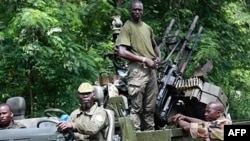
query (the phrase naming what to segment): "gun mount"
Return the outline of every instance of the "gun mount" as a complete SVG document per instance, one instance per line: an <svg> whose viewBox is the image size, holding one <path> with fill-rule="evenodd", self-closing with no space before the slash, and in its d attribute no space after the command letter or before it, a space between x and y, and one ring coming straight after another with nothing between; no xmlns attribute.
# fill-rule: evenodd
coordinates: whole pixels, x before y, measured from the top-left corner
<svg viewBox="0 0 250 141"><path fill-rule="evenodd" d="M182 113L186 115L202 119L204 119L204 115L205 109L206 104L212 101L219 101L228 109L227 97L226 96L219 87L204 81L204 76L200 75L196 75L186 79L183 78L183 74L185 71L189 62L193 52L200 38L203 28L204 27L200 26L196 34L193 34L199 17L196 15L186 34L184 38L176 37L180 31L175 31L175 36L164 35L163 39L164 38L171 37L172 39L170 43L166 43L167 47L165 54L164 60L162 60L158 75L159 83L159 93L157 97L156 104L156 110L155 119L157 128L162 128L166 125L171 121L170 117L177 113ZM170 30L174 23L171 20L170 24L165 33L169 34ZM166 39L161 40L164 42ZM227 109L225 113L227 115ZM170 61L172 59L175 61ZM173 63L167 63L171 62Z"/></svg>

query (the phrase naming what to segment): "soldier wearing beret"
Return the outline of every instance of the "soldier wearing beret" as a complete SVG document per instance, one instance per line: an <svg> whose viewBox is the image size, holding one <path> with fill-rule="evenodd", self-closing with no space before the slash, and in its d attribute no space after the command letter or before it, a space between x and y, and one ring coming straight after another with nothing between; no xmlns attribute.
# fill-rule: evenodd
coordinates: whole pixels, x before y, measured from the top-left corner
<svg viewBox="0 0 250 141"><path fill-rule="evenodd" d="M83 141L88 140L88 141L92 141L96 140L102 136L101 131L105 131L108 126L108 117L106 112L103 108L98 106L98 104L94 102L95 95L94 91L94 87L91 84L87 83L83 83L79 86L78 91L78 98L81 105L78 109L74 110L70 115L69 121L65 122L61 122L57 124L57 127L58 131L64 131L69 129L73 130L75 140Z"/></svg>

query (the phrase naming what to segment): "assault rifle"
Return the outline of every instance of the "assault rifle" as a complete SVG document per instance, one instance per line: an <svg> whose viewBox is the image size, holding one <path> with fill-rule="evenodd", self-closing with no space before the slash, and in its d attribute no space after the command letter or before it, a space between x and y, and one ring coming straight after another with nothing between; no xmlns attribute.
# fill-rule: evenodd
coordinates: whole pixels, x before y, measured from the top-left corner
<svg viewBox="0 0 250 141"><path fill-rule="evenodd" d="M164 63L168 61L172 58L174 57L175 58L172 64L163 65L165 66L165 67L162 73L164 75L160 77L159 84L159 93L156 100L156 116L157 120L155 121L159 120L161 124L165 124L167 121L172 109L173 105L177 103L178 102L181 91L175 87L176 81L183 79L182 76L186 68L194 49L200 37L200 36L202 29L203 29L201 25L198 32L195 37L192 34L195 29L195 27L199 17L197 16L196 15L188 31L183 39L177 41L171 51L167 56L162 62ZM191 47L189 44L192 39L193 41ZM174 36L172 40L176 40L177 36ZM179 31L176 31L175 35L178 35ZM173 43L169 45L173 46ZM176 53L177 51L177 54L173 54Z"/></svg>

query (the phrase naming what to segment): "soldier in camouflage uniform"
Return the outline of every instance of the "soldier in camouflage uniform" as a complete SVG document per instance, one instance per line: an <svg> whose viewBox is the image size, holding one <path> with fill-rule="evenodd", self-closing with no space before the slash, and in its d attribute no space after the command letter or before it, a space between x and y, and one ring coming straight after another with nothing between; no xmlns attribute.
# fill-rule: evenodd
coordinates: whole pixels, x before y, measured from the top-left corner
<svg viewBox="0 0 250 141"><path fill-rule="evenodd" d="M14 115L11 111L11 110L8 104L4 103L2 104L0 104L0 130L7 129L22 128L26 128L23 124L15 122L13 119L13 115Z"/></svg>
<svg viewBox="0 0 250 141"><path fill-rule="evenodd" d="M207 121L205 121L198 119L182 115L183 114L176 114L176 115L172 117L173 121L174 121L180 125L185 131L189 131L192 137L195 138L200 138L204 141L223 141L224 139L224 125L231 125L232 123L232 121L224 117L224 108L221 102L211 102L207 104L205 111L205 117Z"/></svg>
<svg viewBox="0 0 250 141"><path fill-rule="evenodd" d="M83 83L79 86L78 91L78 98L81 104L81 107L73 111L71 114L68 122L61 122L57 124L58 131L64 131L68 129L74 130L73 131L75 140L80 141L93 141L98 140L98 139L103 137L101 132L105 133L108 127L108 117L106 112L103 108L98 106L98 104L94 102L95 92L94 94L94 89L92 85L88 83Z"/></svg>

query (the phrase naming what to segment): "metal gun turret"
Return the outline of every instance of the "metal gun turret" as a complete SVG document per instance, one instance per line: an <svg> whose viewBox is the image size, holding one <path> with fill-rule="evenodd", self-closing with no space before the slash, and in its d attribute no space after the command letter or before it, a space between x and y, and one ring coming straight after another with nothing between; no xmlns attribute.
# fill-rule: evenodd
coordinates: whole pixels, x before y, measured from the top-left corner
<svg viewBox="0 0 250 141"><path fill-rule="evenodd" d="M199 40L203 27L201 25L199 28L198 32L193 37L193 31L194 31L199 17L195 16L194 20L190 26L188 31L183 39L178 38L180 40L176 41L179 31L175 31L175 36L172 36L172 40L170 41L173 42L169 44L168 49L172 49L171 50L167 55L162 62L163 66L160 67L165 69L161 72L160 71L161 76L158 77L159 81L159 93L157 97L156 104L156 118L159 119L161 124L166 124L171 111L174 105L175 104L179 102L179 98L182 92L181 88L187 85L191 84L195 85L195 83L187 81L188 82L184 83L185 82L182 77L183 73L184 73L191 56L196 45ZM174 55L174 60L172 64L166 64L171 58L172 60ZM179 50L176 55L174 53L179 49ZM164 38L168 36L169 35L164 35ZM171 27L172 27L172 20L170 26ZM170 32L168 29L168 33Z"/></svg>

